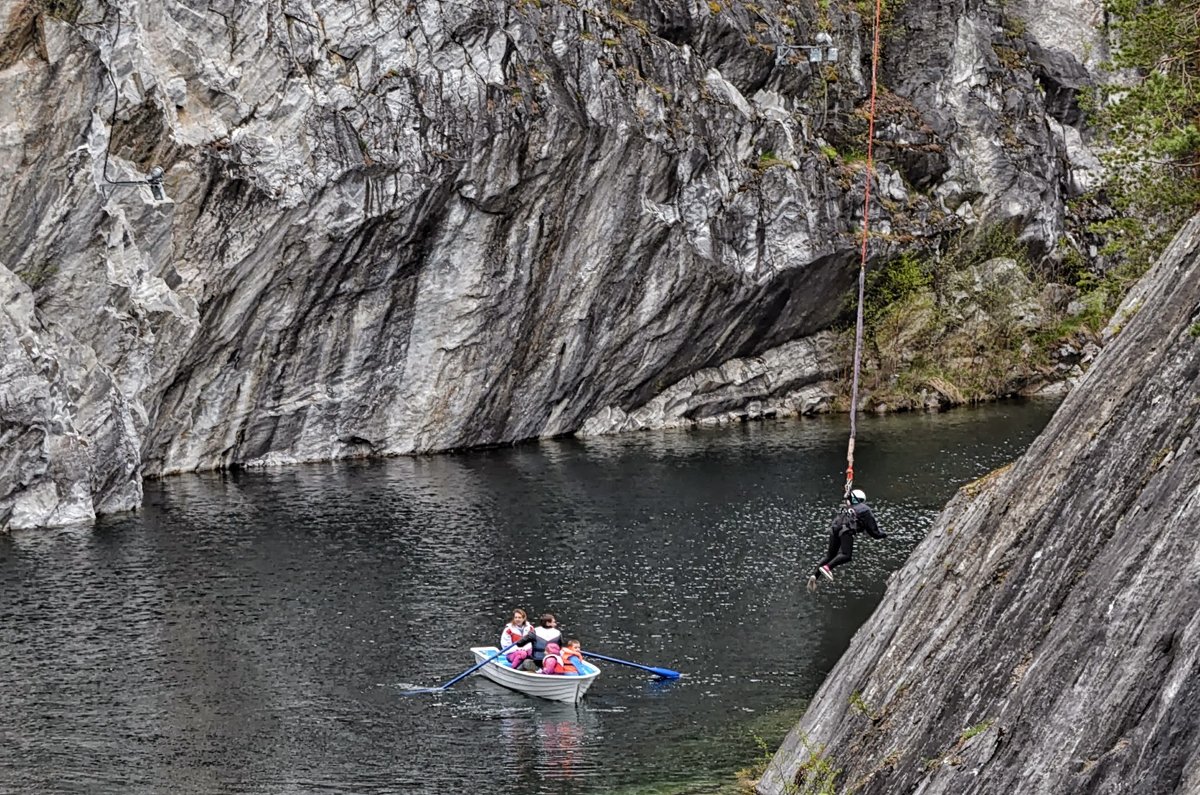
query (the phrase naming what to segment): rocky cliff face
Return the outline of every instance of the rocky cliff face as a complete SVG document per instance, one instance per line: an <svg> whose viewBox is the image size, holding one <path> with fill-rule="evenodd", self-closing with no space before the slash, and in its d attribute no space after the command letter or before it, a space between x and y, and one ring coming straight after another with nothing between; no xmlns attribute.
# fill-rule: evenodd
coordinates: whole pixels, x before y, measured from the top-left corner
<svg viewBox="0 0 1200 795"><path fill-rule="evenodd" d="M1200 537L1194 530L1200 521L1200 223L1192 221L1114 319L1108 332L1115 336L1033 446L1016 464L963 489L901 570L892 576L887 593L780 749L757 789L763 795L814 791L836 775L836 791L863 793L1195 793L1200 789Z"/></svg>
<svg viewBox="0 0 1200 795"><path fill-rule="evenodd" d="M0 389L0 528L54 524L138 505L141 477L195 469L440 450L588 430L595 432L753 412L752 401L797 412L815 399L802 391L831 376L830 355L805 343L840 311L855 268L863 175L850 150L861 148L870 33L853 10L804 4L638 0L563 2L320 1L14 0L0 12L0 285L5 291ZM1029 37L984 3L913 0L891 24L880 125L881 153L873 258L970 222L1005 223L1036 251L1048 251L1063 233L1063 204L1090 165L1069 117L1075 76L1047 86ZM778 43L811 44L820 28L831 30L839 60L816 67ZM156 166L164 170L162 200L146 184ZM1060 72L1078 61L1067 49L1053 49Z"/></svg>

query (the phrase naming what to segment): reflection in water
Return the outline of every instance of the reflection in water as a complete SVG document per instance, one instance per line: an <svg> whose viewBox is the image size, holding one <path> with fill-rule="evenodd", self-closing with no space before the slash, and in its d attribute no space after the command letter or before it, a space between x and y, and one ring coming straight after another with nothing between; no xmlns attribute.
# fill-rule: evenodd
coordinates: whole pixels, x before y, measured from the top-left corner
<svg viewBox="0 0 1200 795"><path fill-rule="evenodd" d="M514 773L519 784L515 789L537 791L541 783L556 780L580 780L594 777L600 765L598 744L588 741L599 736L599 714L584 703L577 705L539 702L531 705L524 697L502 694L499 698L521 704L520 708L499 718L498 747L506 749L511 757L511 764L503 766L506 773Z"/></svg>
<svg viewBox="0 0 1200 795"><path fill-rule="evenodd" d="M846 438L844 418L762 423L712 431L652 433L584 441L568 440L469 454L182 477L147 484L143 511L93 528L0 536L0 791L162 793L439 792L460 788L526 793L600 792L724 777L760 754L757 737L773 741L823 679L939 509L960 484L1014 458L1043 426L1052 406L1015 404L926 416L863 418L856 457L862 484L891 540L858 543L854 562L814 597L803 589L804 571L822 554L828 518L840 492ZM556 613L567 632L598 653L684 672L678 682L657 685L635 669L609 663L580 707L536 701L473 676L441 695L405 696L401 684L435 685L470 667L469 645L492 642L515 606Z"/></svg>

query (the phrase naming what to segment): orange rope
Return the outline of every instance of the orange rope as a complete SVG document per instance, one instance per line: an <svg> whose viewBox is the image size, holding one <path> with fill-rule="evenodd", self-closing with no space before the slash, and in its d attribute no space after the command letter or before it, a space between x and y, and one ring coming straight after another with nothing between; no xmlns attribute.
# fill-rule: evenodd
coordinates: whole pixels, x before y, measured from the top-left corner
<svg viewBox="0 0 1200 795"><path fill-rule="evenodd" d="M856 324L856 332L850 416L851 428L848 446L845 493L848 497L854 481L854 453L856 433L856 418L858 403L858 393L863 337L863 311L865 288L865 272L868 250L871 184L873 169L873 146L875 111L877 90L877 71L879 56L882 0L876 0L875 8L870 97L868 113L868 126L863 221Z"/></svg>

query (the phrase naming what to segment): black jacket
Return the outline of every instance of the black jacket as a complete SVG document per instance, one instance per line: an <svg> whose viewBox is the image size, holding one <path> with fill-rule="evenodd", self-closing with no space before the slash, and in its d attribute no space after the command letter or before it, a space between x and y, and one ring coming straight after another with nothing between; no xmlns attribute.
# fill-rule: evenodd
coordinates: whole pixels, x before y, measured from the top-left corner
<svg viewBox="0 0 1200 795"><path fill-rule="evenodd" d="M551 643L556 643L562 646L564 642L561 631L556 628L537 627L514 645L521 647L532 643L532 658L540 663L545 656L547 647Z"/></svg>
<svg viewBox="0 0 1200 795"><path fill-rule="evenodd" d="M868 505L864 501L840 509L838 516L834 518L833 530L839 534L846 533L855 533L864 530L873 538L882 539L888 536L879 529L877 521Z"/></svg>

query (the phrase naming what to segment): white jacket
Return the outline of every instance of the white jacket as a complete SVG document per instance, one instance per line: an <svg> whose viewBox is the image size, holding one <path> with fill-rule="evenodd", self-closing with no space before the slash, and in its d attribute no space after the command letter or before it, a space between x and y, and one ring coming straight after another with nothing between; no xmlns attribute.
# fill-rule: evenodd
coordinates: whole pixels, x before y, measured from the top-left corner
<svg viewBox="0 0 1200 795"><path fill-rule="evenodd" d="M519 640L532 631L532 626L527 620L526 623L519 627L510 622L506 624L501 634L498 648L503 649Z"/></svg>

